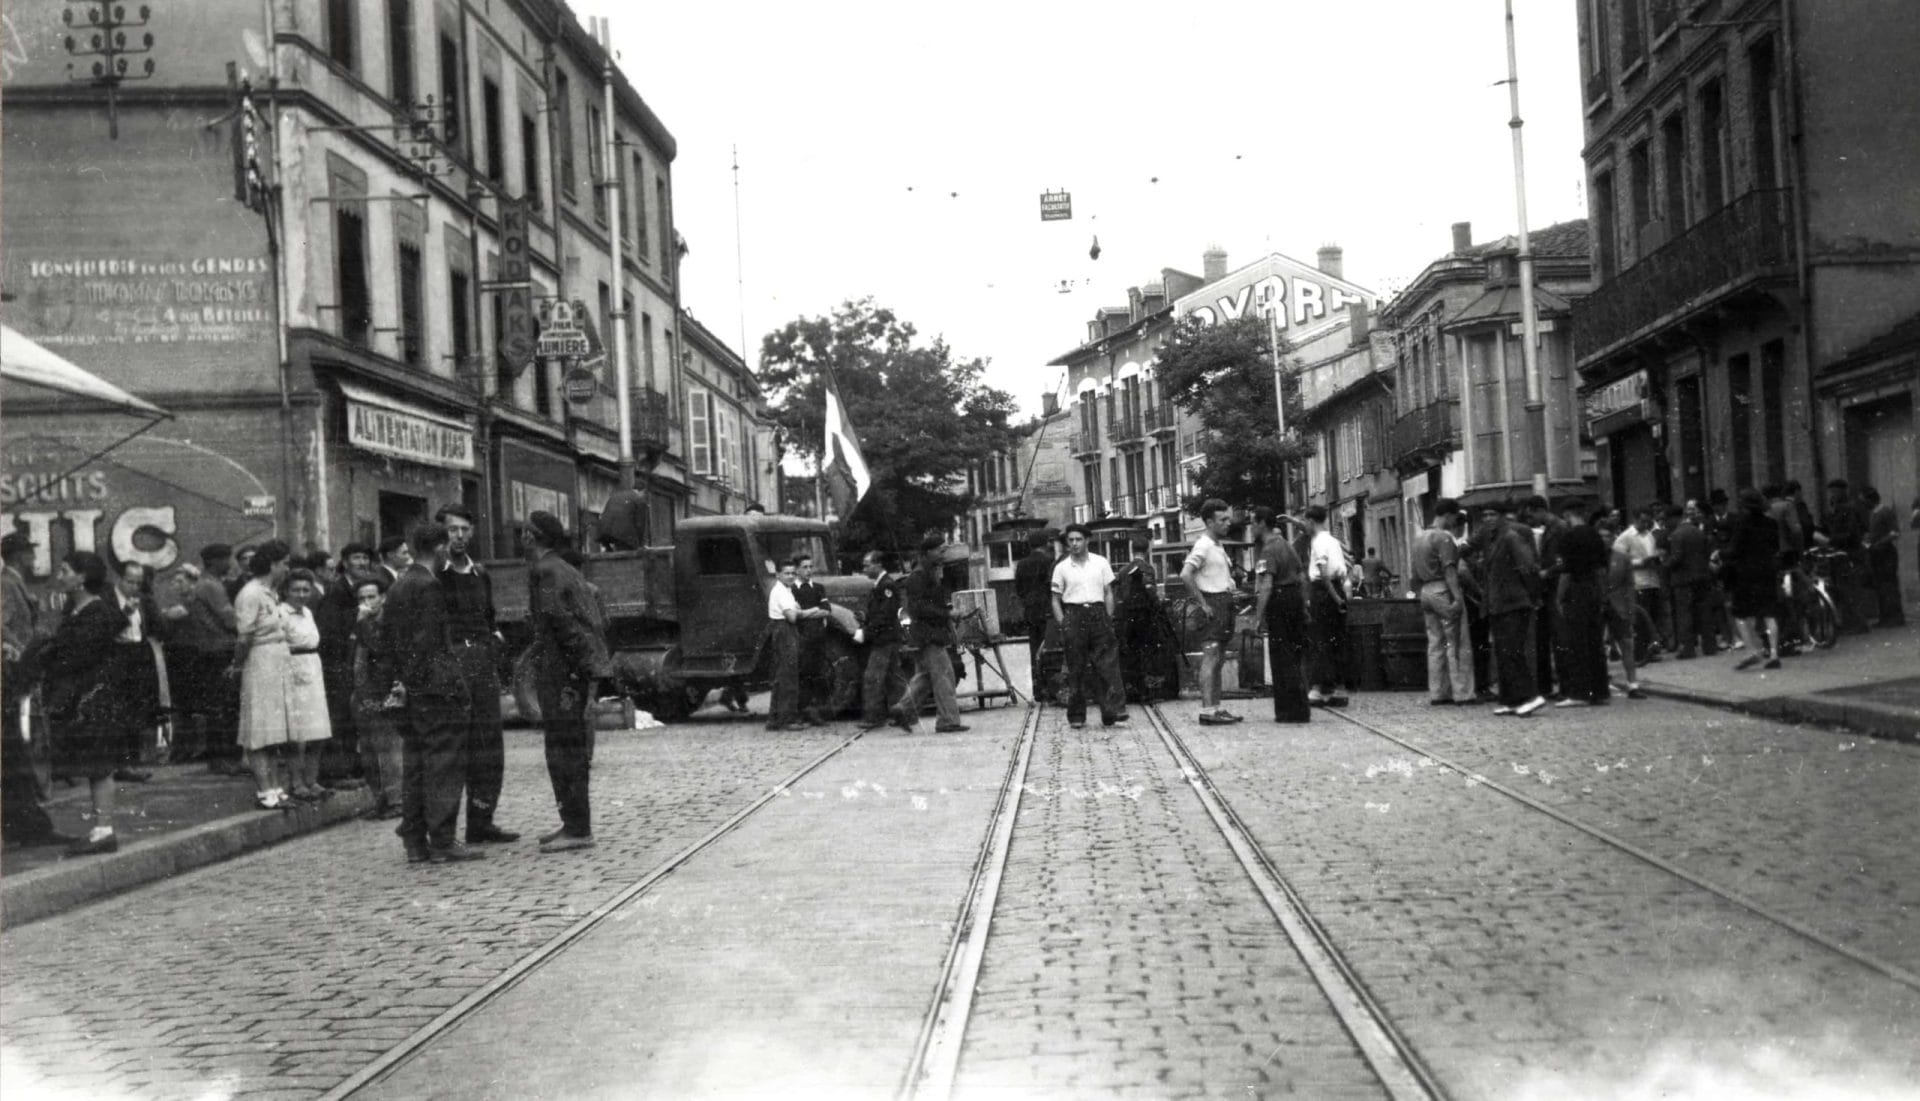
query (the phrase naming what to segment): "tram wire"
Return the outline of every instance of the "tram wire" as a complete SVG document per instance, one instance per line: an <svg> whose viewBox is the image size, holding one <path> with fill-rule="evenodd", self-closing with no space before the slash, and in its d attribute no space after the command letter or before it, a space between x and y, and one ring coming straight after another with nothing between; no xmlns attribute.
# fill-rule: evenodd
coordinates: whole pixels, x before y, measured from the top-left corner
<svg viewBox="0 0 1920 1101"><path fill-rule="evenodd" d="M1422 757L1427 758L1491 790L1673 876L1909 988L1920 991L1920 974L1834 939L1807 924L1771 908L1735 890L1696 875L1682 867L1597 826L1590 825L1442 755L1345 712L1327 712Z"/></svg>
<svg viewBox="0 0 1920 1101"><path fill-rule="evenodd" d="M453 1029L557 956L564 949L728 834L812 772L859 741L865 732L857 731L772 786L744 808L627 887L432 1020L379 1057L322 1095L321 1101L340 1101L390 1076L418 1052Z"/></svg>

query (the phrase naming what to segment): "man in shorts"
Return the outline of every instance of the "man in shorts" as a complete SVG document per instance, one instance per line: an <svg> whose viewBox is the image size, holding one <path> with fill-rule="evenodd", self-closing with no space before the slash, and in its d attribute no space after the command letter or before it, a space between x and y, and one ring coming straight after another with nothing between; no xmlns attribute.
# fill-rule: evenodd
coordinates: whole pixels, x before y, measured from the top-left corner
<svg viewBox="0 0 1920 1101"><path fill-rule="evenodd" d="M1234 587L1230 560L1222 544L1231 523L1231 511L1226 503L1218 499L1207 499L1198 511L1206 530L1196 541L1182 568L1181 579L1187 590L1203 603L1208 615L1207 626L1204 636L1199 678L1201 701L1199 720L1202 725L1221 725L1239 722L1240 718L1220 706L1221 676L1224 649L1231 637L1234 625Z"/></svg>

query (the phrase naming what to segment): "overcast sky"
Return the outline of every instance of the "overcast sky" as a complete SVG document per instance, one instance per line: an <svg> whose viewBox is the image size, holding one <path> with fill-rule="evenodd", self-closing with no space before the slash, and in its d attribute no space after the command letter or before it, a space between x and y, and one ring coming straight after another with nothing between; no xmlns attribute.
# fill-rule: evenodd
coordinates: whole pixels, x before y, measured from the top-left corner
<svg viewBox="0 0 1920 1101"><path fill-rule="evenodd" d="M757 356L761 335L798 316L823 314L845 299L871 295L928 334L943 333L958 355L990 358L989 378L1033 413L1058 374L1044 363L1078 344L1097 306L1125 303L1127 287L1156 280L1163 265L1200 273L1202 250L1219 243L1235 268L1272 249L1311 263L1323 243L1343 246L1347 279L1388 294L1449 248L1449 224L1470 220L1478 242L1516 229L1501 0L1260 0L1254 3L1144 4L978 0L933 11L893 2L647 4L644 17L616 0L575 0L579 15L610 15L622 69L679 142L674 171L675 223L692 248L683 270L685 305L717 335ZM1515 0L1532 226L1585 216L1574 6L1571 0ZM1073 220L1041 223L1038 195L1054 188L1072 192ZM739 147L739 264L737 268L732 149Z"/></svg>

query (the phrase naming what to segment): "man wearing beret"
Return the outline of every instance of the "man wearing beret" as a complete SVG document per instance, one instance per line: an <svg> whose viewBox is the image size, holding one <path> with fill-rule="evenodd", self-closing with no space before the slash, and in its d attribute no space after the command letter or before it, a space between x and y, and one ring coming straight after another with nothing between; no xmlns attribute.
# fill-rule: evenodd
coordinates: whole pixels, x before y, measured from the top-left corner
<svg viewBox="0 0 1920 1101"><path fill-rule="evenodd" d="M547 766L562 825L540 838L541 852L562 852L594 846L588 786L595 738L588 712L596 680L612 675L608 654L585 579L561 554L572 542L557 516L535 510L522 532L522 551L531 563L528 576L532 659L544 733Z"/></svg>

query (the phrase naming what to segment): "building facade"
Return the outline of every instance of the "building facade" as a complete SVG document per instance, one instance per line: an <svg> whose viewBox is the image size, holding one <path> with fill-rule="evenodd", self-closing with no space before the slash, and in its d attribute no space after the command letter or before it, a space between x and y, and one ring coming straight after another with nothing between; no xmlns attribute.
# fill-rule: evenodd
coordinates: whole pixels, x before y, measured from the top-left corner
<svg viewBox="0 0 1920 1101"><path fill-rule="evenodd" d="M1908 6L1888 0L1849 0L1820 6L1786 0L1697 0L1679 4L1629 0L1581 0L1579 48L1586 117L1586 164L1596 287L1574 317L1578 369L1593 412L1604 495L1616 502L1690 498L1795 478L1810 486L1836 476L1873 484L1905 503L1919 482L1913 420L1920 379L1913 357L1876 351L1897 348L1920 312L1920 210L1912 181L1920 176L1920 145L1900 138L1920 122L1920 103L1886 73L1899 71L1920 44Z"/></svg>
<svg viewBox="0 0 1920 1101"><path fill-rule="evenodd" d="M1346 320L1298 354L1303 417L1300 432L1316 444L1305 465L1303 502L1327 507L1332 530L1341 537L1357 559L1373 548L1390 564L1404 561L1406 546L1399 481L1390 460L1389 447L1394 419L1394 358L1390 336L1373 331L1370 310L1361 302L1350 307Z"/></svg>
<svg viewBox="0 0 1920 1101"><path fill-rule="evenodd" d="M688 355L678 291L683 245L671 226L672 135L616 70L612 127L617 155L606 160L605 54L564 5L547 0L505 0L483 7L427 0L210 0L155 16L155 76L117 90L112 137L105 89L69 82L60 50L62 2L27 0L8 9L20 35L49 45L12 68L6 87L6 273L10 323L79 364L175 413L175 418L100 463L138 468L145 492L193 502L175 522L174 548L279 534L297 546L324 548L398 533L442 504L460 501L476 513L488 553L512 553L515 526L541 508L589 531L618 480L612 337L616 310L626 315L636 460L649 475L654 539L693 507ZM94 430L83 412L23 402L8 409L9 470L50 463L59 443L86 446ZM589 355L573 360L532 355L533 325L562 322L554 303L591 334ZM251 84L260 189L245 187L237 82ZM138 171L79 172L87 164L138 166ZM624 254L616 275L608 249L617 238Z"/></svg>
<svg viewBox="0 0 1920 1101"><path fill-rule="evenodd" d="M1511 237L1475 245L1467 222L1453 225L1453 250L1427 265L1381 312L1379 322L1392 353L1396 415L1387 445L1388 457L1400 481L1402 537L1428 524L1434 502L1444 495L1472 505L1517 501L1532 495L1535 472L1546 472L1550 498L1559 503L1592 499L1594 489L1593 451L1586 441L1572 358L1570 317L1590 285L1586 223L1576 220L1530 232L1539 336L1536 352L1543 401L1544 451L1528 416L1517 241ZM1404 560L1394 567L1405 576Z"/></svg>

